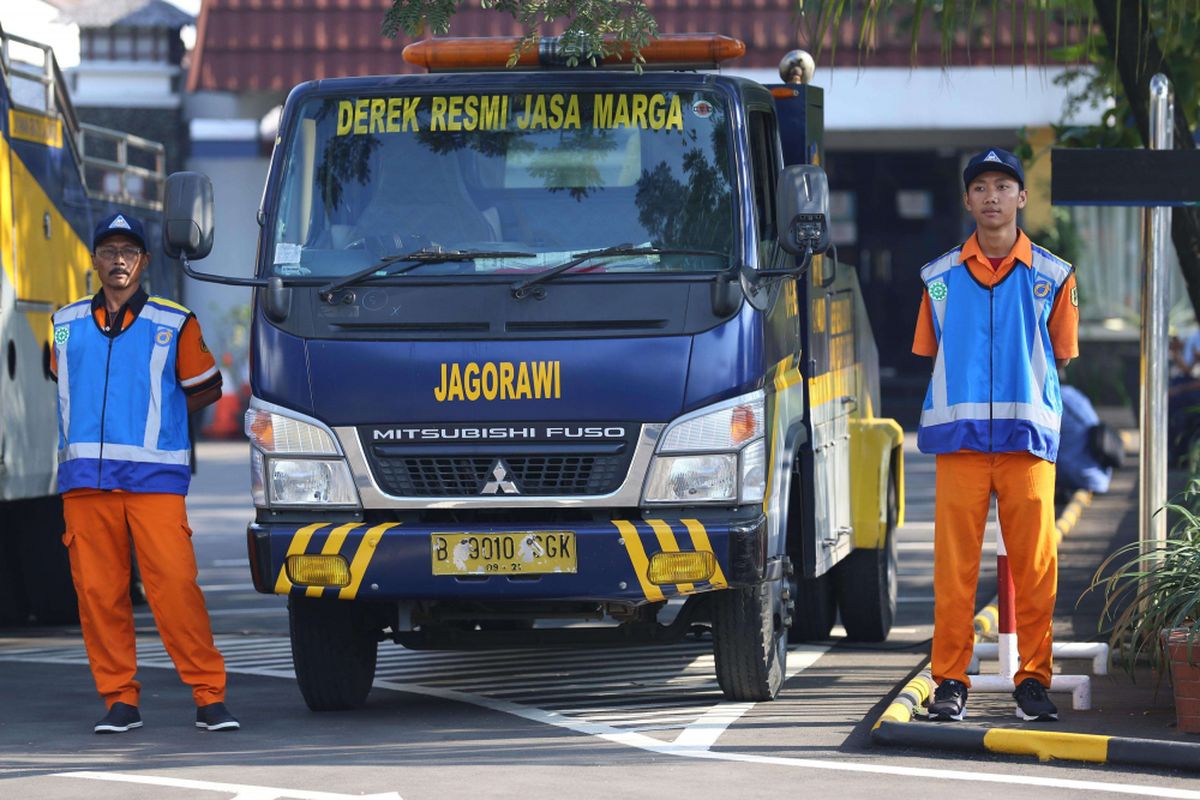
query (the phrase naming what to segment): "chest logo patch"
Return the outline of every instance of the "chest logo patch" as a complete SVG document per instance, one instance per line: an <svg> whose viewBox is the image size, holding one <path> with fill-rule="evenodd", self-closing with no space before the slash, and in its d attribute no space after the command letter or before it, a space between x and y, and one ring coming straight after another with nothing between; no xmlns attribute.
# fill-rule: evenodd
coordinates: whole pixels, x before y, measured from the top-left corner
<svg viewBox="0 0 1200 800"><path fill-rule="evenodd" d="M69 326L57 326L54 331L54 339L56 344L62 345L68 342L70 333L69 330Z"/></svg>
<svg viewBox="0 0 1200 800"><path fill-rule="evenodd" d="M948 295L948 287L944 281L939 280L929 285L928 290L931 300L938 302L944 301Z"/></svg>
<svg viewBox="0 0 1200 800"><path fill-rule="evenodd" d="M156 334L155 340L158 345L166 346L172 341L172 331L167 328L160 328Z"/></svg>
<svg viewBox="0 0 1200 800"><path fill-rule="evenodd" d="M1048 296L1053 285L1048 281L1042 280L1035 283L1033 287L1033 292L1034 296L1040 299Z"/></svg>

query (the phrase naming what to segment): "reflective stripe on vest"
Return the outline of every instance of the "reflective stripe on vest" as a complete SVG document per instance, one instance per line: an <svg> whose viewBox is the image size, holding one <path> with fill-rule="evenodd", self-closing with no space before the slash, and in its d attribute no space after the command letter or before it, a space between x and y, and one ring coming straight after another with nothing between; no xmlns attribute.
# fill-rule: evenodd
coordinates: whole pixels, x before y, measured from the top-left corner
<svg viewBox="0 0 1200 800"><path fill-rule="evenodd" d="M1062 406L1047 319L1058 292L1070 273L1072 267L1041 247L1033 246L1032 268L1018 264L990 290L978 283L961 260L959 247L923 267L921 274L930 298L938 349L918 431L918 446L925 453L946 453L966 449L987 452L1027 451L1052 462L1057 456Z"/></svg>
<svg viewBox="0 0 1200 800"><path fill-rule="evenodd" d="M99 329L93 318L90 297L69 305L53 315L59 403L59 492L80 488L119 489L127 491L186 494L190 478L190 444L187 427L186 398L175 374L179 334L190 312L152 296L127 328L111 338Z"/></svg>

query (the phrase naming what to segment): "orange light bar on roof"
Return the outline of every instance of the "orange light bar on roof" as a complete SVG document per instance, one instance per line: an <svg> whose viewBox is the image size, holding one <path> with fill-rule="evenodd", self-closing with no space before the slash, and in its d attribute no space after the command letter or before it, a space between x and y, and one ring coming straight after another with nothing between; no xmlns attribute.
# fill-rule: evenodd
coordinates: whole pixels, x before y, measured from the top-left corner
<svg viewBox="0 0 1200 800"><path fill-rule="evenodd" d="M402 50L405 61L434 71L445 70L479 70L504 68L520 41L520 37L487 37L457 38L426 39L409 45ZM707 65L715 66L721 62L740 57L745 54L745 44L736 38L714 34L680 34L662 36L652 41L640 51L648 66L669 64L694 66ZM542 37L534 46L526 47L520 54L514 67L565 66L566 56L562 51L560 37ZM618 55L609 56L601 62L607 65L630 64L632 49L625 44Z"/></svg>

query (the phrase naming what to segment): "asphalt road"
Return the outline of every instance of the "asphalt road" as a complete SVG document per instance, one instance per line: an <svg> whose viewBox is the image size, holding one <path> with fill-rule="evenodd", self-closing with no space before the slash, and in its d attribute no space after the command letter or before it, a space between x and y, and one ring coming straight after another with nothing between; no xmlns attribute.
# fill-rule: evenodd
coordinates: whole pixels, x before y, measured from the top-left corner
<svg viewBox="0 0 1200 800"><path fill-rule="evenodd" d="M246 444L204 444L189 506L202 583L229 672L229 704L245 726L237 733L211 734L194 729L190 694L175 675L144 606L137 614L145 728L119 736L94 736L90 726L104 711L93 687L77 627L0 632L0 798L196 799L345 798L613 798L678 796L923 798L953 793L974 798L1089 798L1125 795L1200 799L1200 785L1194 779L1105 767L872 748L868 730L889 692L925 661L932 616L932 462L909 450L908 457L908 520L900 535L901 606L896 628L888 644L857 648L840 641L793 647L788 660L791 676L777 701L757 704L722 703L712 672L711 644L705 637L653 648L434 653L381 645L377 682L365 707L349 713L309 713L292 678L284 599L254 593L245 562L244 529L250 514ZM985 544L979 601L994 593L994 544ZM995 699L992 712L1008 715L1007 704Z"/></svg>

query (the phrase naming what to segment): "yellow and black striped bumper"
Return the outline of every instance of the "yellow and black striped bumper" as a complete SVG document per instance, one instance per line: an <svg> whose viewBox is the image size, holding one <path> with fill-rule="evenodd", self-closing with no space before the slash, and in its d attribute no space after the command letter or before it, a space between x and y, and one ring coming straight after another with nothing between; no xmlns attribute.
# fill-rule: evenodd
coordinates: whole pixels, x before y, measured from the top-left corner
<svg viewBox="0 0 1200 800"><path fill-rule="evenodd" d="M656 602L672 597L761 582L766 570L766 518L759 514L745 519L703 518L638 518L569 525L522 524L450 526L443 524L357 523L251 524L246 532L254 584L259 592L345 599L397 600L402 599L562 599ZM577 551L576 571L529 576L483 575L457 576L432 574L431 536L452 531L456 533L557 532L567 529L573 532ZM709 579L693 583L656 584L649 577L650 560L660 552L705 552L713 554L716 566ZM338 555L348 567L349 583L343 586L294 585L285 567L289 555Z"/></svg>

